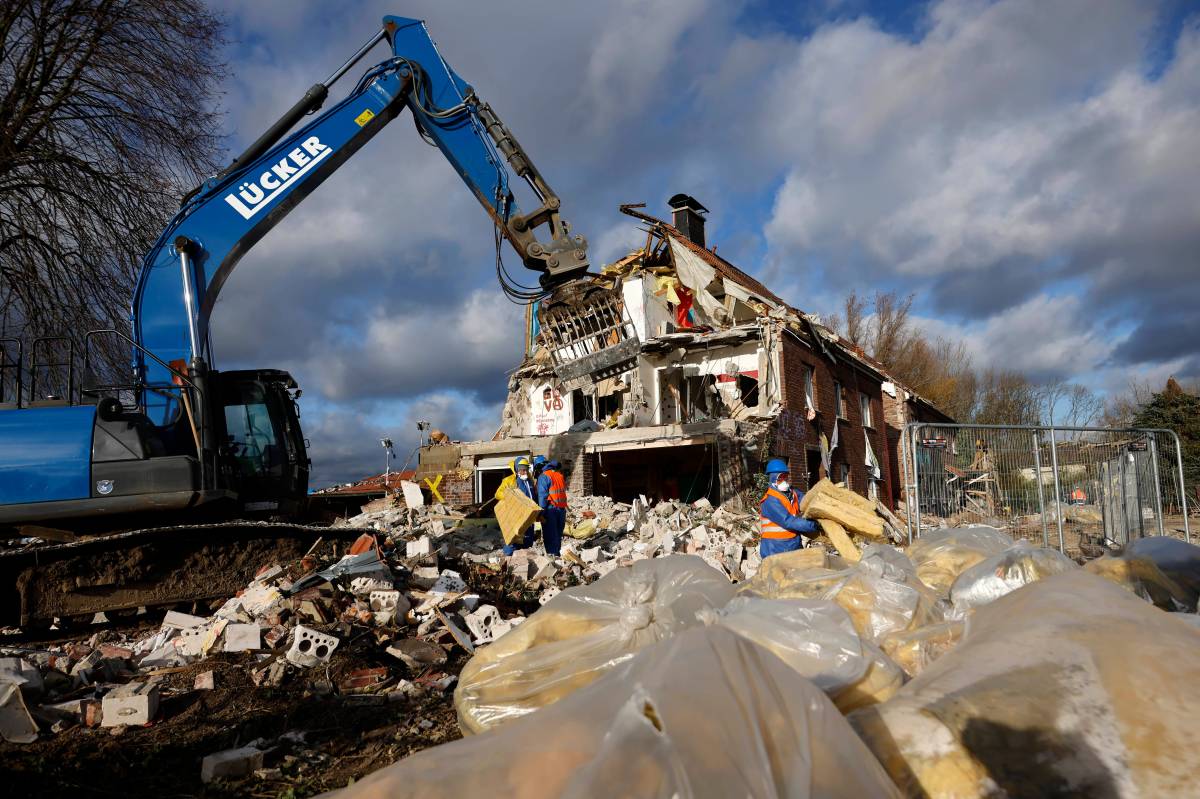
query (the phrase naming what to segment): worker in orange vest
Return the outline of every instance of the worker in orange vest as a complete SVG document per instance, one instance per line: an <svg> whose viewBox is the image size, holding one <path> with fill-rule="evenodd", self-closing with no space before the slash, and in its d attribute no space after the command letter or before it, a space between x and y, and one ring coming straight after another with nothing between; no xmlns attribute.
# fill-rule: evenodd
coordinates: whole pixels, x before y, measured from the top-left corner
<svg viewBox="0 0 1200 799"><path fill-rule="evenodd" d="M790 487L788 466L782 459L773 459L768 463L766 471L770 485L761 502L760 511L760 556L763 558L796 550L804 546L803 536L814 537L820 533L817 523L799 516L799 505L803 495Z"/></svg>
<svg viewBox="0 0 1200 799"><path fill-rule="evenodd" d="M560 464L554 460L540 460L538 455L535 459L535 469L541 466L541 472L537 479L538 502L542 510L542 537L547 553L553 556L559 556L561 552L561 541L566 522L567 496L564 477L560 471Z"/></svg>
<svg viewBox="0 0 1200 799"><path fill-rule="evenodd" d="M1079 505L1086 504L1087 500L1086 493L1081 488L1077 488L1071 493L1070 498L1071 504L1075 504Z"/></svg>

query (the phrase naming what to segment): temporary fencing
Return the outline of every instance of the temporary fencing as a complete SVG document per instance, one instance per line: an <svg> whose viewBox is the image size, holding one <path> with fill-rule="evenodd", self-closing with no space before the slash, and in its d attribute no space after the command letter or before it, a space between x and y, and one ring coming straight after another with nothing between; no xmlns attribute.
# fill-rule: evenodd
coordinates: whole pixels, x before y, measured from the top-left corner
<svg viewBox="0 0 1200 799"><path fill-rule="evenodd" d="M1072 549L1089 539L1124 544L1145 536L1182 534L1190 542L1187 495L1179 437L1173 431L1158 429L940 424L916 423L907 425L901 440L904 495L910 541L920 536L922 527L983 522L1007 530L1014 538L1028 538L1064 552L1069 548L1064 523L1072 529Z"/></svg>

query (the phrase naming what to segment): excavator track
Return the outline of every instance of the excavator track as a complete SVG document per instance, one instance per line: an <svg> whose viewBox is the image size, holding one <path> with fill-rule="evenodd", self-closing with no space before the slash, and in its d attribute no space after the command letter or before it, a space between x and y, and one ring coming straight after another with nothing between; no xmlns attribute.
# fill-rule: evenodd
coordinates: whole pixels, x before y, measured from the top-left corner
<svg viewBox="0 0 1200 799"><path fill-rule="evenodd" d="M249 582L262 566L300 559L321 537L325 540L351 540L370 530L360 528L317 526L273 522L237 521L229 522L146 528L0 552L0 585L8 587L0 609L0 624L37 628L57 620L90 617L96 613L165 606L232 596Z"/></svg>

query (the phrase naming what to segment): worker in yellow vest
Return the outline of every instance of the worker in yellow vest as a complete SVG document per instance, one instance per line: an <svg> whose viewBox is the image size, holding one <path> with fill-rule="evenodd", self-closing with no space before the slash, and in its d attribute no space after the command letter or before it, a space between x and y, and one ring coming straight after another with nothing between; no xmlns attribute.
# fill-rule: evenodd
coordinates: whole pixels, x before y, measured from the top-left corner
<svg viewBox="0 0 1200 799"><path fill-rule="evenodd" d="M764 559L769 556L797 550L804 546L803 536L815 537L820 532L817 523L799 516L799 505L803 495L790 487L789 470L786 462L780 459L773 459L768 463L766 471L769 482L769 488L761 500L760 513L760 556Z"/></svg>

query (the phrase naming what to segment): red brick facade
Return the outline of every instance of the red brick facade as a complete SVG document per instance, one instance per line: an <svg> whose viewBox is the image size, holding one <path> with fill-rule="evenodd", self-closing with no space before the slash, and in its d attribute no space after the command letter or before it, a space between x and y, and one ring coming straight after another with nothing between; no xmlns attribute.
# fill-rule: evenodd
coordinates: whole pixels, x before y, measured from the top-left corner
<svg viewBox="0 0 1200 799"><path fill-rule="evenodd" d="M792 469L794 483L805 488L821 477L829 476L836 482L842 479L843 466L848 467L848 486L859 494L868 495L869 479L865 453L867 436L880 467L879 499L890 507L894 505L895 489L892 479L892 456L887 437L880 378L854 362L844 353L835 353L837 363L786 333L782 340L781 360L783 409L777 422L772 454L788 459ZM831 455L832 476L823 473L808 475L808 464L819 461L821 432L832 442L837 404L835 386L840 383L843 397L841 412L837 420L839 428L838 445ZM816 418L811 422L806 419L807 406L805 394L806 378L809 369L812 373ZM870 406L871 426L864 429L859 396L866 396Z"/></svg>

